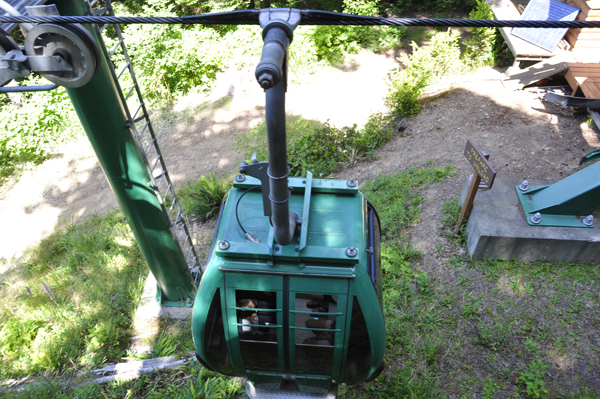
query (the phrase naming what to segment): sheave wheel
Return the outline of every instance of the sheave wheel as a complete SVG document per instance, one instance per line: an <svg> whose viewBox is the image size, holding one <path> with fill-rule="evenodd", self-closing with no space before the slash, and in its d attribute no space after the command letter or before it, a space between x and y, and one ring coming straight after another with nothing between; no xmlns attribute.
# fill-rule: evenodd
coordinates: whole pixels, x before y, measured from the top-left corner
<svg viewBox="0 0 600 399"><path fill-rule="evenodd" d="M87 84L97 71L101 60L100 51L94 38L84 27L78 24L58 25L48 23L35 25L27 34L25 41L25 51L27 55L34 56L60 56L72 67L72 71L39 72L43 77L56 84L70 88L77 88Z"/></svg>

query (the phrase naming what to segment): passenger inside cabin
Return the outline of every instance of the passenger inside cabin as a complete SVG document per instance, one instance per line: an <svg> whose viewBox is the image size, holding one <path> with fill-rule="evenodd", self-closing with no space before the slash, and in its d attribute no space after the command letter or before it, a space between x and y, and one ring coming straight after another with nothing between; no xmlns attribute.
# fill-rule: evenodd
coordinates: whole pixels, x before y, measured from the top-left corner
<svg viewBox="0 0 600 399"><path fill-rule="evenodd" d="M268 330L268 329L256 327L262 325L266 325L266 321L261 317L259 316L257 312L252 309L258 308L257 304L254 300L250 299L242 299L237 302L237 308L245 308L249 309L248 311L238 310L237 315L238 318L241 319L242 324L248 324L248 326L242 326L242 332L259 331L263 332Z"/></svg>
<svg viewBox="0 0 600 399"><path fill-rule="evenodd" d="M335 333L330 331L312 331L316 335L303 341L303 344L333 346L334 342L334 337ZM335 329L336 321L334 320L326 320L309 319L306 321L306 325L308 328L331 329Z"/></svg>
<svg viewBox="0 0 600 399"><path fill-rule="evenodd" d="M337 316L331 315L318 316L314 315L305 321L305 327L313 329L315 336L305 339L303 343L305 344L320 345L333 345L334 339L334 333L330 331L320 331L323 329L335 329L336 317ZM336 313L337 309L337 295L336 298L329 295L311 295L311 300L306 303L307 307L318 313Z"/></svg>

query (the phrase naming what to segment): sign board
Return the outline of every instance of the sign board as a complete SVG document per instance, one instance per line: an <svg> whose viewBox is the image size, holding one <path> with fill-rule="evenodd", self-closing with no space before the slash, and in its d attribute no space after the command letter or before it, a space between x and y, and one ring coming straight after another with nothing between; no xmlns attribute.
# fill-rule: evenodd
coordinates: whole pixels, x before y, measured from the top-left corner
<svg viewBox="0 0 600 399"><path fill-rule="evenodd" d="M473 167L475 171L481 178L481 179L485 184L487 188L491 188L493 184L496 175L496 171L476 145L468 138L464 154L468 161Z"/></svg>
<svg viewBox="0 0 600 399"><path fill-rule="evenodd" d="M458 233L463 224L466 222L468 216L472 209L475 197L481 181L483 181L487 188L491 188L493 184L496 175L496 171L488 161L489 155L490 154L480 151L479 148L468 138L464 154L468 161L473 167L475 171L468 189L466 197L464 202L455 228L455 232Z"/></svg>

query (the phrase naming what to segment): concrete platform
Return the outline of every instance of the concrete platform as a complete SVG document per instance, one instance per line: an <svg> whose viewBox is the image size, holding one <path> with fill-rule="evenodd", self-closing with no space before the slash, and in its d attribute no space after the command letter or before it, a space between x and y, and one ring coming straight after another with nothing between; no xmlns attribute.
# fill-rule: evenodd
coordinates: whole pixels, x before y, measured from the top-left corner
<svg viewBox="0 0 600 399"><path fill-rule="evenodd" d="M514 259L525 262L539 261L587 262L600 263L600 207L594 211L595 227L591 229L581 228L549 227L528 225L516 194L514 186L522 182L517 179L496 179L492 189L479 191L476 196L473 207L466 226L468 251L474 259ZM462 190L460 201L462 206L470 181L470 175L466 180ZM529 180L529 184L535 186L552 184L552 181L537 181Z"/></svg>
<svg viewBox="0 0 600 399"><path fill-rule="evenodd" d="M192 308L182 307L172 307L160 306L155 300L157 288L157 283L152 273L149 272L139 305L135 315L135 320L155 320L160 318L177 319L184 319L191 318L192 312Z"/></svg>

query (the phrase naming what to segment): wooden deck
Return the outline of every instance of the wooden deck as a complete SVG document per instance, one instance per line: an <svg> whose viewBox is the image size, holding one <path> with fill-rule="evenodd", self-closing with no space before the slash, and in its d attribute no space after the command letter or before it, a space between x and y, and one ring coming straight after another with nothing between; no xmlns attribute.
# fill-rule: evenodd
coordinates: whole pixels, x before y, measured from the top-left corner
<svg viewBox="0 0 600 399"><path fill-rule="evenodd" d="M565 76L575 95L580 90L586 98L600 98L600 29L588 28L582 29L569 29L566 38L572 46L573 62L566 62L569 69L565 72ZM566 0L566 3L581 9L577 17L578 20L600 20L600 0Z"/></svg>
<svg viewBox="0 0 600 399"><path fill-rule="evenodd" d="M565 37L572 47L571 51L574 56L588 59L594 61L600 61L600 29L590 28L582 29L569 29ZM589 1L583 0L566 0L565 3L578 8L581 10L577 17L577 20L600 20L600 0L593 0Z"/></svg>
<svg viewBox="0 0 600 399"><path fill-rule="evenodd" d="M556 67L554 61L547 59L553 56L555 60L564 61L568 69L564 73L575 95L580 92L588 98L600 98L600 28L569 29L565 37L570 47L569 51L557 49L552 53L511 35L509 31L513 28L503 28L502 33L516 60L538 59L547 61L539 64L539 68L534 68L531 72L524 70L521 76L517 76L504 83L520 86L534 82L541 70L548 70ZM600 20L600 0L558 0L580 9L577 20ZM510 0L495 0L492 8L497 19L520 19L520 15L515 6Z"/></svg>

